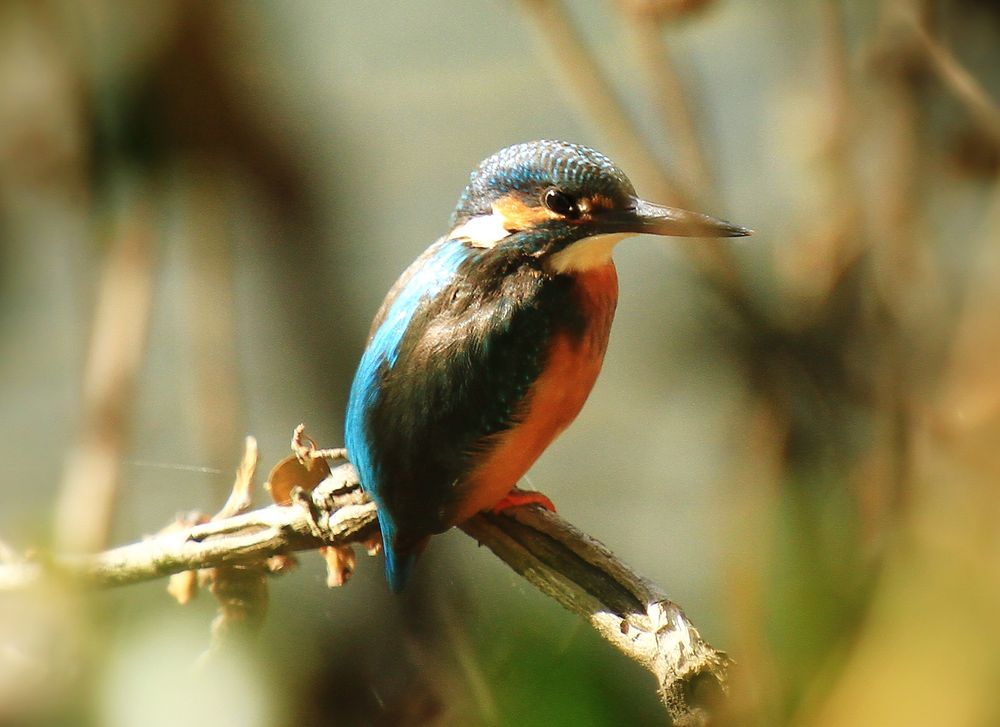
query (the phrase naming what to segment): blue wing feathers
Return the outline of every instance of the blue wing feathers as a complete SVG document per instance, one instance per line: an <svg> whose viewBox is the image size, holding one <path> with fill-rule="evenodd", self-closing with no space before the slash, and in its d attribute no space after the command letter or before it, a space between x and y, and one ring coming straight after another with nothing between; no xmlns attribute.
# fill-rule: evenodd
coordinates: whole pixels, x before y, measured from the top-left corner
<svg viewBox="0 0 1000 727"><path fill-rule="evenodd" d="M345 442L350 458L358 473L362 487L376 503L381 532L383 536L387 578L393 591L403 588L416 556L412 553L398 553L394 547L396 525L383 504L380 477L371 449L371 438L367 430L367 414L377 400L379 372L383 367L392 367L396 362L400 343L414 314L423 301L433 297L454 280L459 267L473 252L459 241L441 240L413 263L400 280L401 284L391 291L378 316L367 347L362 357L352 385L345 422Z"/></svg>
<svg viewBox="0 0 1000 727"><path fill-rule="evenodd" d="M493 436L513 425L521 402L542 369L552 332L557 328L575 333L579 327L571 300L573 282L569 279L546 279L535 257L499 247L486 252L446 238L436 243L410 266L390 292L376 319L352 386L345 425L346 446L365 490L378 505L389 586L398 591L405 583L417 554L428 536L454 525L453 516L468 493L463 477L488 448Z"/></svg>

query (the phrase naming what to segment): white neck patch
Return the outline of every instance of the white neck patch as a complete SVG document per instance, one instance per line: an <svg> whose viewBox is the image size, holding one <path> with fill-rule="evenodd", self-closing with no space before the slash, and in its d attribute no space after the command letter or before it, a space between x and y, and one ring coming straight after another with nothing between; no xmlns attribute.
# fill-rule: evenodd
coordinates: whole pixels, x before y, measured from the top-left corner
<svg viewBox="0 0 1000 727"><path fill-rule="evenodd" d="M614 247L620 242L631 235L627 233L615 233L588 237L572 243L564 249L551 256L549 260L550 267L554 272L562 274L578 273L602 267L610 262Z"/></svg>
<svg viewBox="0 0 1000 727"><path fill-rule="evenodd" d="M564 249L550 257L549 264L552 271L559 274L572 274L602 267L610 261L614 247L621 241L635 233L613 233L592 236L573 242ZM501 212L494 208L491 214L473 217L454 228L447 239L463 240L475 247L486 249L492 248L502 240L510 236L514 231L507 228L508 220Z"/></svg>
<svg viewBox="0 0 1000 727"><path fill-rule="evenodd" d="M452 239L458 239L465 240L475 247L484 248L492 248L501 240L513 233L506 228L506 218L494 208L492 214L473 217L453 229L448 237Z"/></svg>

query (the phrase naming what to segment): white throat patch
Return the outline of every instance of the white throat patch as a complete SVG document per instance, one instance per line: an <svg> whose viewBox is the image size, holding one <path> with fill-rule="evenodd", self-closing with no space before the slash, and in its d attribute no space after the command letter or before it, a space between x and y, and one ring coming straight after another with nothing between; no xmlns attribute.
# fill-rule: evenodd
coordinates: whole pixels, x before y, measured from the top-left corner
<svg viewBox="0 0 1000 727"><path fill-rule="evenodd" d="M466 240L473 246L487 249L493 247L501 240L513 233L505 227L506 219L503 215L495 210L490 214L473 217L453 229L448 238Z"/></svg>
<svg viewBox="0 0 1000 727"><path fill-rule="evenodd" d="M614 233L591 236L574 242L549 258L549 264L552 271L561 274L579 273L604 266L610 261L614 247L621 241L635 233ZM495 207L491 214L476 216L457 226L448 234L448 239L467 241L472 246L485 249L491 248L515 232L506 226L511 222Z"/></svg>
<svg viewBox="0 0 1000 727"><path fill-rule="evenodd" d="M583 272L604 266L611 260L613 248L620 242L632 234L626 233L605 234L588 237L572 243L562 250L550 257L549 261L551 268L554 272L563 274Z"/></svg>

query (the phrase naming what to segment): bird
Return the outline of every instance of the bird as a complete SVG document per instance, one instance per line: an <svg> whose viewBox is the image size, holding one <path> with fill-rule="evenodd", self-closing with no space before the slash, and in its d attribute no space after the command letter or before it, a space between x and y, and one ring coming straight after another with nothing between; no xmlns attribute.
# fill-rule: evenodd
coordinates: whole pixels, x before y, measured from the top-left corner
<svg viewBox="0 0 1000 727"><path fill-rule="evenodd" d="M428 540L484 510L501 510L533 501L553 509L545 496L515 486L555 437L575 419L593 387L602 366L618 296L618 280L611 252L623 238L638 234L705 237L739 237L753 231L704 214L654 204L638 197L626 174L607 157L592 148L564 141L540 140L508 146L485 159L474 169L451 217L449 231L418 256L391 288L375 317L351 387L345 419L345 446L364 490L376 504L389 590L401 591Z"/></svg>

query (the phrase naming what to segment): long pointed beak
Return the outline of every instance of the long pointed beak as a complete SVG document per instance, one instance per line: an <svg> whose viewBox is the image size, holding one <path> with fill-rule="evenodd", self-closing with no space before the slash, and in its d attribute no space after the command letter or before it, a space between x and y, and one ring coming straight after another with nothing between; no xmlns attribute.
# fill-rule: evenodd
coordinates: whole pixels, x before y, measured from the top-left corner
<svg viewBox="0 0 1000 727"><path fill-rule="evenodd" d="M619 232L673 236L702 237L739 237L753 234L752 230L703 214L654 204L637 198L633 208L624 212L606 214L601 221L602 226L606 226L609 232Z"/></svg>

